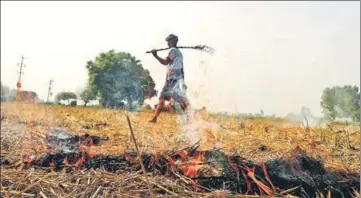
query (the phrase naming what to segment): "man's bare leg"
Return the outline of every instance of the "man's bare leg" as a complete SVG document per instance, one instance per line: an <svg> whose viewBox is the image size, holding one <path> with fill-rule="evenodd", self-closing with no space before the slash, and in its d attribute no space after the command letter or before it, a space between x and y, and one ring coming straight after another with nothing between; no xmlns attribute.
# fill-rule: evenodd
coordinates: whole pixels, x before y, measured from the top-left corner
<svg viewBox="0 0 361 198"><path fill-rule="evenodd" d="M157 122L157 118L158 118L161 112L162 108L164 108L165 104L165 99L163 98L159 98L159 105L158 103L157 107L155 111L155 114L152 120L148 121L151 122L155 123Z"/></svg>
<svg viewBox="0 0 361 198"><path fill-rule="evenodd" d="M190 120L192 116L191 111L191 107L190 103L184 100L183 99L180 103L181 108L183 112L186 116L187 117L187 121L191 121Z"/></svg>

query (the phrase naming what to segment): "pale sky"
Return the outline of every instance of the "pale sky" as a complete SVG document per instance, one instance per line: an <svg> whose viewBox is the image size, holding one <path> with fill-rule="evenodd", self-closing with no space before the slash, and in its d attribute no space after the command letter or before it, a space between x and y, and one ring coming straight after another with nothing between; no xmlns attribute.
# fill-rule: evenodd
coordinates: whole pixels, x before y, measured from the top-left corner
<svg viewBox="0 0 361 198"><path fill-rule="evenodd" d="M54 79L53 89L54 95L61 91L75 91L84 86L87 79L86 62L95 58L97 54L113 49L117 51L127 51L142 61L144 68L149 70L156 83L156 88L160 91L164 83L166 69L149 54L144 53L149 49L166 47L165 37L172 32L179 36L179 45L191 45L204 44L212 47L217 51L213 56L194 50L183 50L186 82L189 88L188 94L193 105L198 108L204 105L211 111L219 111L256 113L263 109L265 113L283 116L290 112L298 113L303 105L309 107L314 115L321 116L320 98L323 89L329 86L349 84L360 85L360 2L334 2L247 2L243 1L223 2L115 2L73 2L69 1L43 2L21 2L1 1L1 82L15 89L19 69L16 65L24 54L26 66L23 79L23 89L37 92L42 99L46 99L49 79ZM149 103L153 104L158 100L155 98ZM164 57L167 53L158 53Z"/></svg>

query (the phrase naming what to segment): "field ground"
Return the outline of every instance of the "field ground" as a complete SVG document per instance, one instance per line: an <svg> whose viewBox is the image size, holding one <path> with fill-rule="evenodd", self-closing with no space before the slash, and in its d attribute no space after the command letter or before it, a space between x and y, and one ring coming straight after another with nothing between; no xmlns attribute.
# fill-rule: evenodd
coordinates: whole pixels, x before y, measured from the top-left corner
<svg viewBox="0 0 361 198"><path fill-rule="evenodd" d="M263 162L279 157L298 146L305 150L308 155L322 159L326 168L356 172L360 172L360 125L350 126L334 125L324 128L305 128L299 123L291 123L286 121L269 119L249 120L231 116L227 117L208 114L199 114L194 118L191 133L184 134L181 122L177 121L177 114L161 114L158 124L146 122L152 118L152 113L142 112L140 113L129 113L135 135L141 150L145 152L168 150L183 149L200 138L201 142L200 150L205 150L219 147L226 153L235 153L255 162ZM95 154L121 154L127 151L135 151L134 145L130 138L129 128L123 111L97 108L69 107L7 103L1 103L1 115L6 117L1 122L1 155L12 163L20 161L20 155L35 150L40 151L44 143L44 138L49 129L57 128L66 130L74 134L88 134L108 137L109 141L99 147L93 147L91 152ZM148 193L146 183L141 175L136 173L116 175L101 171L87 170L75 171L71 174L52 172L30 168L21 170L11 167L1 166L1 197L10 197L20 194L31 197L143 197ZM193 192L177 181L161 176L154 176L150 177L156 192L168 192L161 196L173 197L177 195L184 197L204 197L212 195L227 195L227 192L202 193ZM106 123L106 125L84 128L84 126L93 126L100 123Z"/></svg>

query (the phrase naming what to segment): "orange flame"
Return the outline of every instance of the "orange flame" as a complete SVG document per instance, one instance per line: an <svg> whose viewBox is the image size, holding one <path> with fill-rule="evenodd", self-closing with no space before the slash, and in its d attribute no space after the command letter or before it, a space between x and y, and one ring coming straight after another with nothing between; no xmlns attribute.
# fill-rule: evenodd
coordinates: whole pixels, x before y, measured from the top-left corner
<svg viewBox="0 0 361 198"><path fill-rule="evenodd" d="M262 165L262 169L264 173L266 179L271 186L273 191L276 192L276 188L271 181L268 175L268 172L267 172L265 164L263 163Z"/></svg>
<svg viewBox="0 0 361 198"><path fill-rule="evenodd" d="M78 142L82 145L87 146L94 146L94 144L92 139L90 136L88 137L82 141Z"/></svg>
<svg viewBox="0 0 361 198"><path fill-rule="evenodd" d="M51 160L50 165L51 168L54 168L55 166L54 162L55 161Z"/></svg>
<svg viewBox="0 0 361 198"><path fill-rule="evenodd" d="M247 190L245 194L248 194L249 192L253 193L252 192L251 184L247 176L243 170L241 170L242 175L245 180L247 186Z"/></svg>
<svg viewBox="0 0 361 198"><path fill-rule="evenodd" d="M272 196L273 192L268 186L264 184L260 181L256 179L254 171L255 171L255 167L251 168L247 168L248 174L247 172L248 177L252 179L256 184L257 186L260 190L260 191L262 195L262 189L268 196Z"/></svg>
<svg viewBox="0 0 361 198"><path fill-rule="evenodd" d="M80 167L86 160L87 159L83 156L73 164L73 166L78 167Z"/></svg>
<svg viewBox="0 0 361 198"><path fill-rule="evenodd" d="M68 158L67 156L66 156L63 162L64 164L64 165L68 166L69 165Z"/></svg>
<svg viewBox="0 0 361 198"><path fill-rule="evenodd" d="M91 147L93 146L89 147L82 145L80 145L79 148L80 150L85 152L85 153L89 159L94 158L95 154L92 150L93 147Z"/></svg>
<svg viewBox="0 0 361 198"><path fill-rule="evenodd" d="M68 157L65 157L64 162L63 160L64 165L69 166L75 167L79 167L86 161L86 157L82 156L81 158L77 160L74 164L70 164L69 161Z"/></svg>

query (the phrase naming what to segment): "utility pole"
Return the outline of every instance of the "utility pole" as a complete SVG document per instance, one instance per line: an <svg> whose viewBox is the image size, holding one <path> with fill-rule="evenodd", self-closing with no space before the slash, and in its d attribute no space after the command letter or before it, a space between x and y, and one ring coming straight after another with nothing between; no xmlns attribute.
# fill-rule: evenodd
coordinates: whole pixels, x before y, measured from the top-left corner
<svg viewBox="0 0 361 198"><path fill-rule="evenodd" d="M20 68L18 81L21 82L21 76L23 73L23 67L25 67L24 62L24 56L22 56L21 59Z"/></svg>
<svg viewBox="0 0 361 198"><path fill-rule="evenodd" d="M22 56L21 59L20 67L19 76L17 84L17 100L19 101L21 100L20 93L21 95L21 90L20 90L22 86L21 79L23 72L23 67L24 69L26 65L24 65L24 56ZM18 65L19 67L19 64Z"/></svg>
<svg viewBox="0 0 361 198"><path fill-rule="evenodd" d="M49 83L48 94L47 98L47 102L49 102L49 98L52 94L51 90L51 86L54 81L52 80L50 80Z"/></svg>

